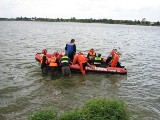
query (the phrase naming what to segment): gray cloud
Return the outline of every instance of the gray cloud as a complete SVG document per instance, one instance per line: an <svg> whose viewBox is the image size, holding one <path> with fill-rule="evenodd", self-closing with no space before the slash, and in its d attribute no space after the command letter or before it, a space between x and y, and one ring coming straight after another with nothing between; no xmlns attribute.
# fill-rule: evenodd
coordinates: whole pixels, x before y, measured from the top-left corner
<svg viewBox="0 0 160 120"><path fill-rule="evenodd" d="M94 18L98 19L98 18L119 19L128 19L133 20L137 19L140 20L143 18L145 18L150 21L160 21L160 14L159 16L160 8L160 1L158 0L154 0L150 1L142 0L141 1L137 0L132 1L128 0L1 0L0 3L0 17L15 17L19 16L34 17L34 16L39 17L43 17L58 18L56 17L65 18L75 17L78 18Z"/></svg>

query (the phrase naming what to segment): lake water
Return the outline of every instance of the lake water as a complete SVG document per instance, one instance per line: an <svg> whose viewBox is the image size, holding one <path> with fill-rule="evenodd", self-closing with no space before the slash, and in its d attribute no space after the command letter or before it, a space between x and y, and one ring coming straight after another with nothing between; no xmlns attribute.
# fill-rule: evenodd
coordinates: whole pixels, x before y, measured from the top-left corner
<svg viewBox="0 0 160 120"><path fill-rule="evenodd" d="M124 100L128 106L128 110L131 115L133 120L158 120L160 117L160 46L160 27L144 26L114 25L103 24L73 23L36 22L26 22L0 21L0 54L1 52L0 64L0 120L22 120L27 119L28 115L34 111L50 107L53 107L62 112L68 111L77 106L81 106L87 100L91 98L105 97L106 98L119 98ZM93 48L97 50L96 53L101 53L103 57L107 57L109 52L115 47L119 47L122 52L121 60L122 65L126 66L128 73L127 75L112 75L108 74L104 75L94 74L89 74L83 77L81 74L73 74L73 78L64 78L60 76L53 79L48 76L41 75L40 65L35 61L35 54L45 48L47 49L49 53L53 53L56 50L60 50L64 48L66 43L70 41L73 37L76 40L77 50L86 50Z"/></svg>

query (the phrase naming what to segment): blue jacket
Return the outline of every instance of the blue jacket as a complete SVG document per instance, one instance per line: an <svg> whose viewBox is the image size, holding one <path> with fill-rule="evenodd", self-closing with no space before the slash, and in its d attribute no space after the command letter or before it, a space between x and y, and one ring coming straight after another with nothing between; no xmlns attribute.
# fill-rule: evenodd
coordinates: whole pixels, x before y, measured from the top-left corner
<svg viewBox="0 0 160 120"><path fill-rule="evenodd" d="M72 54L76 52L76 45L73 43L70 43L66 44L66 45L65 49L67 54Z"/></svg>

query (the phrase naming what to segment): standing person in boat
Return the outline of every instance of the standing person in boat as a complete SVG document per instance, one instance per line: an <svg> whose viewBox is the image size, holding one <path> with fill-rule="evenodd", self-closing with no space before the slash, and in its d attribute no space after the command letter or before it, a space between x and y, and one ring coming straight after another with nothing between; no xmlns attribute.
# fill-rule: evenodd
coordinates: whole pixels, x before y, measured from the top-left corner
<svg viewBox="0 0 160 120"><path fill-rule="evenodd" d="M63 76L67 76L71 77L71 71L69 66L71 62L70 59L66 53L65 54L60 60L60 63L62 67L62 74Z"/></svg>
<svg viewBox="0 0 160 120"><path fill-rule="evenodd" d="M91 65L92 61L92 60L95 56L96 58L96 53L92 47L89 51L89 52L87 55L88 61Z"/></svg>
<svg viewBox="0 0 160 120"><path fill-rule="evenodd" d="M120 55L122 55L118 52L116 53L115 54L111 62L110 67L120 67L121 68L122 67L119 61Z"/></svg>
<svg viewBox="0 0 160 120"><path fill-rule="evenodd" d="M98 56L93 58L93 64L97 67L101 67L101 66L103 63L103 58L101 58L101 54L98 54Z"/></svg>
<svg viewBox="0 0 160 120"><path fill-rule="evenodd" d="M58 69L59 65L59 61L54 53L49 62L50 71L51 73L51 77L58 75L57 74Z"/></svg>
<svg viewBox="0 0 160 120"><path fill-rule="evenodd" d="M45 49L43 49L42 52L40 59L41 66L42 72L42 74L46 74L47 73L47 69L48 61L47 56L46 58L47 50Z"/></svg>
<svg viewBox="0 0 160 120"><path fill-rule="evenodd" d="M113 58L117 51L117 49L113 49L110 53L108 57L107 56L106 65L108 66Z"/></svg>
<svg viewBox="0 0 160 120"><path fill-rule="evenodd" d="M76 52L76 48L75 41L74 39L71 39L71 42L67 44L66 45L65 49L67 54L68 54L68 56L72 62L73 61L74 56Z"/></svg>
<svg viewBox="0 0 160 120"><path fill-rule="evenodd" d="M87 58L84 56L82 52L79 52L78 55L75 56L73 62L73 64L75 64L77 60L80 66L80 69L82 73L82 75L85 75L86 73L85 68L86 66L90 66L91 68L91 65L87 62Z"/></svg>

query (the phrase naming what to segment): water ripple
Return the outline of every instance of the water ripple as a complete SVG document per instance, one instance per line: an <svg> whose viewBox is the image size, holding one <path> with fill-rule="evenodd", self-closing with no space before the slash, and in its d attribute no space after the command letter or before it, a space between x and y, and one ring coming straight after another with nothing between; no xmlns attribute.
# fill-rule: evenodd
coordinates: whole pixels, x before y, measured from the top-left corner
<svg viewBox="0 0 160 120"><path fill-rule="evenodd" d="M0 22L0 33L1 37L0 44L1 57L0 62L0 118L10 120L17 119L22 120L27 119L27 116L33 111L48 107L53 106L62 112L69 110L78 105L81 106L87 99L100 97L113 98L120 98L125 100L128 106L129 111L132 115L131 119L144 120L148 119L158 120L160 116L160 80L159 82L160 74L159 64L160 62L160 56L159 52L160 48L160 42L159 40L160 36L160 27L144 26L112 25L104 24L69 23L31 22L4 22ZM77 50L88 50L94 47L97 53L102 53L102 56L106 58L108 54L114 47L119 48L122 52L121 61L123 65L125 65L128 70L128 75L98 75L90 74L83 77L79 74L73 74L73 78L65 78L60 76L52 80L49 76L45 76L41 74L41 70L39 64L35 61L34 56L37 52L41 52L42 49L47 48L49 53L53 53L54 51L64 49L66 43L67 43L73 38L76 40Z"/></svg>

